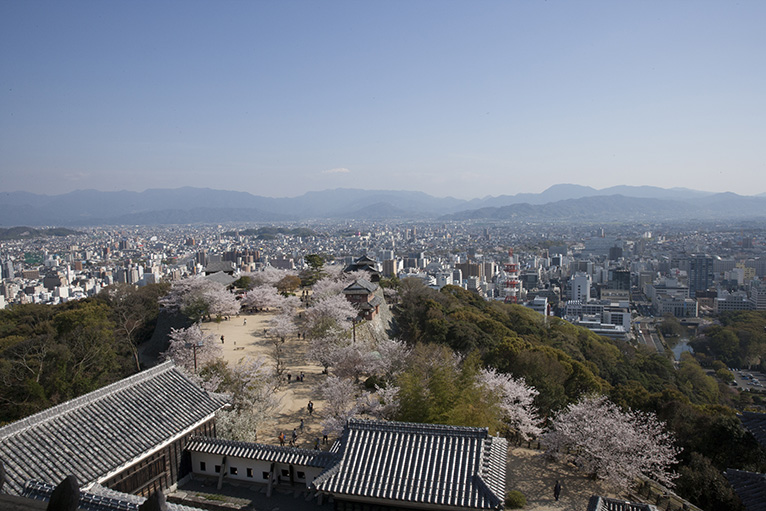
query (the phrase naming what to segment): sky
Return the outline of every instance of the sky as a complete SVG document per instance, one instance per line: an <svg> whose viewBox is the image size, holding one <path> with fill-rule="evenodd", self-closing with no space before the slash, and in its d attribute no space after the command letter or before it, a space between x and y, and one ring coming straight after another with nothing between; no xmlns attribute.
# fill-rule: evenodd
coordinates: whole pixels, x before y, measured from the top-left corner
<svg viewBox="0 0 766 511"><path fill-rule="evenodd" d="M754 195L766 192L766 4L761 0L550 1L515 0L263 1L252 0L192 1L0 1L0 192L24 191L54 195L85 188L106 191L192 186L244 191L269 197L294 197L309 191L350 188L422 191L440 197L471 198L540 191L562 182L602 188L618 185L651 185Z"/></svg>

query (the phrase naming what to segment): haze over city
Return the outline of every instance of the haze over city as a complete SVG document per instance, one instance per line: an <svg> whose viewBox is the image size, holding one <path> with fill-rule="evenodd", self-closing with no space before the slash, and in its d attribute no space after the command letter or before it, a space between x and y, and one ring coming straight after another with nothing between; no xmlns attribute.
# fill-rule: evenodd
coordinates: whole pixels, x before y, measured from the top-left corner
<svg viewBox="0 0 766 511"><path fill-rule="evenodd" d="M766 68L763 64L765 3L759 1L729 2L447 2L74 2L4 2L0 8L0 190L58 194L84 188L106 191L192 186L244 191L267 197L295 197L308 191L341 188L421 190L435 196L464 198L542 191L555 183L573 183L600 188L618 185L652 185L751 195L766 192L765 125Z"/></svg>

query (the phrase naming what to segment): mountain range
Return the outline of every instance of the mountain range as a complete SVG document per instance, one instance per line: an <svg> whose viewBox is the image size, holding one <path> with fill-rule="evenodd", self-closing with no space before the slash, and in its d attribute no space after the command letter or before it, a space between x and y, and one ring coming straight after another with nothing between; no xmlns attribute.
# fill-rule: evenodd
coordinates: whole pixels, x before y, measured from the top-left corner
<svg viewBox="0 0 766 511"><path fill-rule="evenodd" d="M142 225L247 222L259 223L309 220L313 219L410 220L438 219L444 220L543 221L646 221L766 218L766 194L743 196L731 193L711 193L682 188L667 189L649 186L619 186L601 189L571 184L552 185L542 193L523 193L468 200L435 197L422 192L383 190L337 189L314 192L291 198L271 198L243 192L187 187L172 189L150 189L142 192L81 190L59 195L42 195L26 192L0 192L0 226L28 225L33 226Z"/></svg>

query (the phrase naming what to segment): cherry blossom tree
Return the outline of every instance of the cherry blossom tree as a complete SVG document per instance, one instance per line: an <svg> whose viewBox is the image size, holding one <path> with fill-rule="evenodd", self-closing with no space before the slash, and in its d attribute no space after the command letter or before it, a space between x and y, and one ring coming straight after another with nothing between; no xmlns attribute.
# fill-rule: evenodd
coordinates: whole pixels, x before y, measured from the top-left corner
<svg viewBox="0 0 766 511"><path fill-rule="evenodd" d="M293 319L292 315L286 314L281 314L274 317L270 322L270 327L268 331L269 336L276 338L283 342L289 337L295 335L297 331L297 327Z"/></svg>
<svg viewBox="0 0 766 511"><path fill-rule="evenodd" d="M316 282L312 287L312 295L314 299L318 301L326 297L338 295L351 283L347 281L348 280L329 277L325 277Z"/></svg>
<svg viewBox="0 0 766 511"><path fill-rule="evenodd" d="M590 395L582 398L576 403L570 405L555 416L549 430L543 437L543 442L547 446L549 454L558 459L571 459L579 467L593 476L608 480L622 488L630 487L641 475L671 487L677 474L672 471L680 451L674 444L674 438L654 414L622 410L604 396Z"/></svg>
<svg viewBox="0 0 766 511"><path fill-rule="evenodd" d="M278 269L270 266L267 266L261 271L250 274L251 278L259 285L267 285L275 287L278 282L287 276L298 276L296 271Z"/></svg>
<svg viewBox="0 0 766 511"><path fill-rule="evenodd" d="M399 408L398 394L400 389L392 384L386 387L376 386L376 393L364 392L357 400L357 408L360 412L378 419L392 420L395 418Z"/></svg>
<svg viewBox="0 0 766 511"><path fill-rule="evenodd" d="M323 414L324 418L321 424L324 434L340 434L349 419L362 415L380 419L393 419L398 408L398 387L392 386L384 388L376 387L376 392L360 391L359 386L349 379L336 376L329 376L319 387L319 392L326 405Z"/></svg>
<svg viewBox="0 0 766 511"><path fill-rule="evenodd" d="M339 434L343 429L349 419L357 415L358 411L356 399L357 386L351 380L337 377L338 376L330 376L319 387L320 394L325 402L325 409L323 413L324 418L321 424L324 434Z"/></svg>
<svg viewBox="0 0 766 511"><path fill-rule="evenodd" d="M167 359L172 359L177 365L183 367L188 373L197 373L202 368L222 358L222 351L213 334L204 334L197 323L190 327L182 329L171 329L169 348L162 355Z"/></svg>
<svg viewBox="0 0 766 511"><path fill-rule="evenodd" d="M523 439L528 440L538 437L542 431L534 402L534 398L538 395L538 391L525 383L524 379L514 379L511 375L497 372L493 369L482 369L477 376L477 384L485 390L490 402L495 400L500 414L500 420L507 425L513 431L518 433Z"/></svg>
<svg viewBox="0 0 766 511"><path fill-rule="evenodd" d="M350 342L342 344L337 344L330 350L330 366L333 367L333 372L337 377L353 379L354 382L358 382L360 377L365 374L372 374L378 366L381 357L378 352L370 350L366 343L358 342Z"/></svg>
<svg viewBox="0 0 766 511"><path fill-rule="evenodd" d="M282 314L294 316L298 308L302 305L300 299L296 296L292 296L281 297L281 301L277 305Z"/></svg>
<svg viewBox="0 0 766 511"><path fill-rule="evenodd" d="M240 309L240 304L235 295L223 286L214 282L210 282L212 284L202 296L207 304L207 308L208 316L215 317L229 316L239 313Z"/></svg>
<svg viewBox="0 0 766 511"><path fill-rule="evenodd" d="M274 414L279 407L280 401L274 392L276 385L276 375L264 357L248 357L232 368L227 383L223 389L229 394L232 406L228 409L219 411L216 415L216 426L219 437L235 440L253 442L257 441L257 432Z"/></svg>
<svg viewBox="0 0 766 511"><path fill-rule="evenodd" d="M263 285L255 287L249 291L247 293L241 301L242 308L253 309L262 309L274 307L275 308L279 306L283 299L283 298L273 286Z"/></svg>
<svg viewBox="0 0 766 511"><path fill-rule="evenodd" d="M399 373L405 369L407 360L411 353L411 349L405 342L398 339L391 339L386 337L377 341L375 349L380 355L378 362L373 370L374 374L388 381L392 381Z"/></svg>
<svg viewBox="0 0 766 511"><path fill-rule="evenodd" d="M236 314L239 310L239 303L234 295L222 285L201 276L196 276L174 282L169 293L158 301L164 308L172 312L179 312L196 321L208 316L219 316Z"/></svg>
<svg viewBox="0 0 766 511"><path fill-rule="evenodd" d="M340 344L340 339L347 338L348 336L347 332L335 329L331 329L326 332L321 337L311 338L307 355L310 360L317 362L323 366L325 374L327 373L330 366L332 366L335 360L335 351Z"/></svg>
<svg viewBox="0 0 766 511"><path fill-rule="evenodd" d="M304 327L308 333L313 338L323 337L327 332L333 329L340 330L348 330L352 327L351 320L357 316L358 312L348 301L343 295L326 296L321 299L315 304L307 309L304 314L305 320Z"/></svg>
<svg viewBox="0 0 766 511"><path fill-rule="evenodd" d="M297 328L293 320L292 316L285 314L280 314L272 319L271 323L271 327L268 331L272 346L272 350L271 355L275 365L275 370L278 380L281 381L281 377L285 369L285 356L284 343L287 337L295 335Z"/></svg>
<svg viewBox="0 0 766 511"><path fill-rule="evenodd" d="M343 275L344 265L338 264L329 263L325 263L321 271L326 277L332 279L337 280Z"/></svg>

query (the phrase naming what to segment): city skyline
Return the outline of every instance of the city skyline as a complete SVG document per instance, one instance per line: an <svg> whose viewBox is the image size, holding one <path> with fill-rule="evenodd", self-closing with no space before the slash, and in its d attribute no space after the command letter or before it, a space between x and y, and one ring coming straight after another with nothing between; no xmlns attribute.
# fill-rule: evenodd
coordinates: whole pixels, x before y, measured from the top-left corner
<svg viewBox="0 0 766 511"><path fill-rule="evenodd" d="M757 64L766 36L761 28L766 8L761 2L674 2L614 3L430 2L373 4L288 2L282 3L133 2L129 4L70 2L65 4L5 3L0 9L0 67L0 192L26 191L54 195L76 190L129 191L187 186L239 190L266 197L296 197L307 192L343 188L421 191L437 197L473 198L541 192L556 183L574 183L599 189L620 185L674 187L749 195L766 193L766 125L766 68Z"/></svg>

